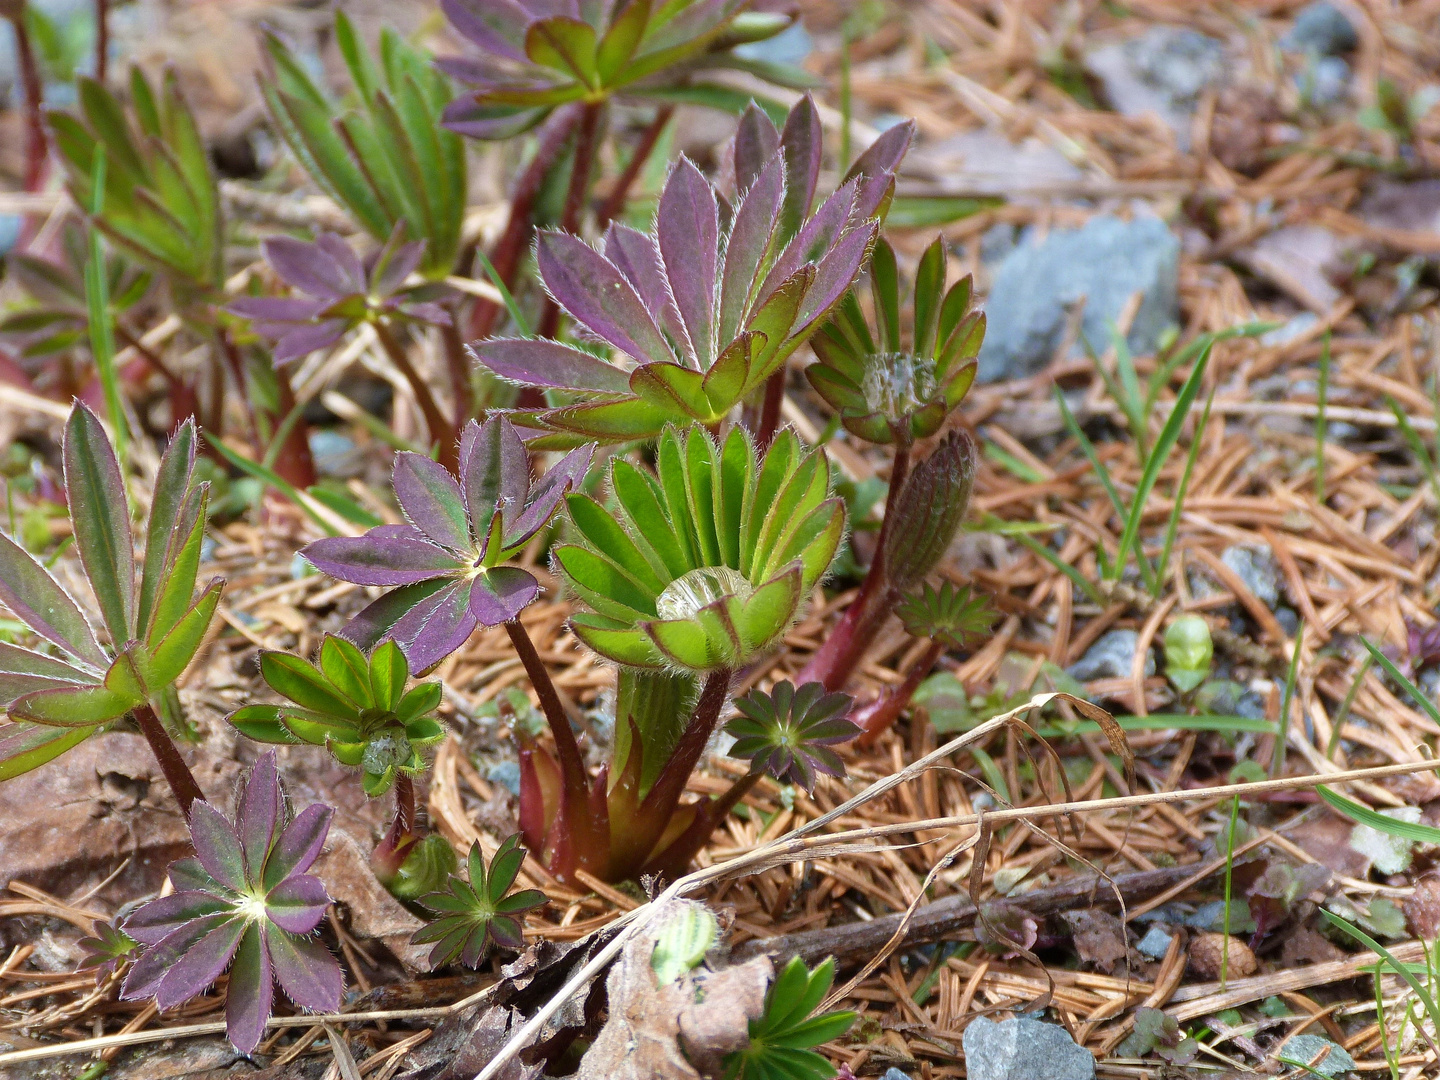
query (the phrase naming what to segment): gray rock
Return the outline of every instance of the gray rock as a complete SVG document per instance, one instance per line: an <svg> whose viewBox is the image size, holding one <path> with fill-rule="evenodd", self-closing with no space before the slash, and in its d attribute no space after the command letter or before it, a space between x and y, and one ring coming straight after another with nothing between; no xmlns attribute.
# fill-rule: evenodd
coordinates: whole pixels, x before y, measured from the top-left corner
<svg viewBox="0 0 1440 1080"><path fill-rule="evenodd" d="M1296 72L1294 80L1304 102L1313 107L1324 108L1340 104L1348 98L1351 76L1350 65L1342 58L1334 56L1318 56L1310 59L1301 70Z"/></svg>
<svg viewBox="0 0 1440 1080"><path fill-rule="evenodd" d="M1317 0L1297 12L1291 27L1277 42L1282 50L1293 52L1306 52L1322 56L1335 56L1355 50L1359 43L1358 33L1349 18L1338 8L1327 0Z"/></svg>
<svg viewBox="0 0 1440 1080"><path fill-rule="evenodd" d="M1322 1077L1335 1077L1355 1069L1355 1060L1345 1049L1325 1037L1307 1032L1295 1036L1288 1040L1281 1049L1279 1056L1283 1062L1303 1065L1310 1071ZM1323 1050L1324 1057L1315 1062Z"/></svg>
<svg viewBox="0 0 1440 1080"><path fill-rule="evenodd" d="M768 39L739 46L734 49L735 54L748 60L798 65L808 57L813 48L813 40L800 21L796 20L782 32Z"/></svg>
<svg viewBox="0 0 1440 1080"><path fill-rule="evenodd" d="M1167 953L1173 940L1173 935L1159 925L1152 925L1141 939L1136 943L1136 949L1143 955L1151 959L1158 960L1163 958Z"/></svg>
<svg viewBox="0 0 1440 1080"><path fill-rule="evenodd" d="M1305 311L1293 317L1282 325L1263 334L1259 339L1260 343L1268 348L1288 344L1314 328L1320 321L1319 316L1312 311Z"/></svg>
<svg viewBox="0 0 1440 1080"><path fill-rule="evenodd" d="M518 762L505 760L494 763L487 769L486 778L490 782L503 786L514 796L519 797L520 781L520 771Z"/></svg>
<svg viewBox="0 0 1440 1080"><path fill-rule="evenodd" d="M1272 551L1266 546L1251 547L1235 545L1223 550L1220 560L1237 575L1253 595L1273 611L1277 607L1280 596L1280 583L1279 570Z"/></svg>
<svg viewBox="0 0 1440 1080"><path fill-rule="evenodd" d="M1190 121L1203 91L1220 83L1226 71L1224 44L1192 29L1158 25L1127 41L1104 45L1087 53L1083 62L1091 74L1100 80L1105 98L1115 110L1130 117L1155 112L1171 128L1181 149L1188 149Z"/></svg>
<svg viewBox="0 0 1440 1080"><path fill-rule="evenodd" d="M23 95L19 87L18 65L12 24L6 19L0 19L0 105L18 105ZM29 0L30 5L62 28L73 20L93 20L93 0ZM52 90L58 92L60 87L46 87L45 94L46 104L65 104L65 102L53 100ZM94 61L88 61L81 65L83 71L89 71Z"/></svg>
<svg viewBox="0 0 1440 1080"><path fill-rule="evenodd" d="M0 214L0 256L7 254L18 242L23 229L24 219L22 215L14 214Z"/></svg>
<svg viewBox="0 0 1440 1080"><path fill-rule="evenodd" d="M913 151L906 158L907 172L932 178L946 191L969 194L992 194L1014 199L1068 185L1083 179L1082 171L1050 145L1033 137L1014 143L1001 132L986 128L978 128L956 134Z"/></svg>
<svg viewBox="0 0 1440 1080"><path fill-rule="evenodd" d="M987 331L979 362L979 381L988 382L1026 377L1043 369L1063 340L1069 310L1084 297L1082 334L1098 352L1106 350L1112 327L1132 294L1140 292L1143 297L1127 338L1132 353L1151 353L1164 329L1176 320L1179 242L1162 220L1146 215L1127 221L1101 214L1079 229L1052 230L1041 242L1025 237L997 266L986 307Z"/></svg>
<svg viewBox="0 0 1440 1080"><path fill-rule="evenodd" d="M1130 675L1138 640L1138 632L1127 629L1119 629L1107 632L1096 641L1079 660L1067 669L1067 673L1078 681L1084 682L1107 678L1126 678ZM1155 662L1153 654L1148 654L1144 664L1144 673L1148 676L1155 673Z"/></svg>
<svg viewBox="0 0 1440 1080"><path fill-rule="evenodd" d="M885 1073L881 1075L880 1080L911 1080L910 1076L900 1069L895 1067L890 1067Z"/></svg>
<svg viewBox="0 0 1440 1080"><path fill-rule="evenodd" d="M1078 1045L1063 1027L1026 1018L1016 1018L998 1022L980 1016L967 1026L963 1035L963 1046L967 1076L972 1080L1093 1080L1096 1074L1094 1056Z"/></svg>

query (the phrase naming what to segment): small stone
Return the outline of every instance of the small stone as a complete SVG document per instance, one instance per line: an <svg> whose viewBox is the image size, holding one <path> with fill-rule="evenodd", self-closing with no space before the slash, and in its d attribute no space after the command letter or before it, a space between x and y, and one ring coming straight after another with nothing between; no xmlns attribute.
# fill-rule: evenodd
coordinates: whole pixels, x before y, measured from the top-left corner
<svg viewBox="0 0 1440 1080"><path fill-rule="evenodd" d="M1335 56L1320 56L1311 58L1304 68L1295 74L1294 81L1304 101L1313 107L1324 108L1342 103L1348 96L1352 71L1347 61Z"/></svg>
<svg viewBox="0 0 1440 1080"><path fill-rule="evenodd" d="M902 1070L892 1066L881 1075L880 1080L911 1080L911 1077Z"/></svg>
<svg viewBox="0 0 1440 1080"><path fill-rule="evenodd" d="M1189 956L1190 965L1201 978L1213 980L1220 978L1222 966L1226 968L1226 978L1243 978L1254 974L1258 966L1254 954L1244 942L1234 936L1229 938L1227 960L1225 935L1217 933L1201 933L1191 942Z"/></svg>
<svg viewBox="0 0 1440 1080"><path fill-rule="evenodd" d="M813 49L813 38L797 18L789 27L772 37L738 46L733 51L736 55L748 60L797 65L801 64L810 54Z"/></svg>
<svg viewBox="0 0 1440 1080"><path fill-rule="evenodd" d="M1318 315L1312 311L1305 311L1295 316L1282 325L1263 334L1259 339L1260 343L1268 348L1287 344L1297 339L1317 325L1320 320Z"/></svg>
<svg viewBox="0 0 1440 1080"><path fill-rule="evenodd" d="M1235 254L1238 261L1303 305L1320 314L1328 313L1340 299L1341 293L1329 278L1343 269L1345 254L1350 245L1334 233L1320 226L1300 224L1277 229Z"/></svg>
<svg viewBox="0 0 1440 1080"><path fill-rule="evenodd" d="M1027 1018L1015 1018L998 1022L982 1016L971 1022L964 1031L963 1046L967 1076L972 1080L1093 1080L1096 1074L1094 1056L1077 1044L1063 1027Z"/></svg>
<svg viewBox="0 0 1440 1080"><path fill-rule="evenodd" d="M1190 121L1203 91L1222 82L1225 75L1225 49L1221 42L1189 28L1158 25L1127 41L1104 45L1088 53L1083 60L1087 70L1101 82L1105 98L1115 110L1127 116L1156 113L1174 133L1179 149L1189 149Z"/></svg>
<svg viewBox="0 0 1440 1080"><path fill-rule="evenodd" d="M1281 605L1275 609L1276 620L1287 637L1293 638L1299 627L1299 615L1295 610L1287 606Z"/></svg>
<svg viewBox="0 0 1440 1080"><path fill-rule="evenodd" d="M1277 42L1283 51L1309 53L1321 56L1336 56L1354 50L1360 42L1355 26L1343 12L1328 0L1316 0L1296 13L1291 27Z"/></svg>
<svg viewBox="0 0 1440 1080"><path fill-rule="evenodd" d="M1141 355L1153 352L1164 330L1176 321L1179 241L1161 219L1144 214L1129 221L1101 214L1079 229L1054 229L1038 241L1028 234L997 264L986 307L987 333L979 358L979 378L982 383L1026 377L1045 368L1064 339L1072 308L1083 300L1082 336L1098 354L1108 347L1112 328L1133 293L1143 296L1126 340L1132 352ZM1083 353L1083 342L1076 342L1076 353Z"/></svg>
<svg viewBox="0 0 1440 1080"><path fill-rule="evenodd" d="M1355 1069L1356 1064L1353 1058L1343 1047L1320 1035L1307 1032L1291 1037L1281 1048L1279 1059L1286 1063L1304 1067L1307 1072L1327 1078L1335 1077Z"/></svg>
<svg viewBox="0 0 1440 1080"><path fill-rule="evenodd" d="M513 796L518 797L520 789L520 770L517 762L507 760L495 763L487 770L486 779L507 789Z"/></svg>
<svg viewBox="0 0 1440 1080"><path fill-rule="evenodd" d="M24 223L24 216L17 214L0 214L0 257L8 254L19 241Z"/></svg>
<svg viewBox="0 0 1440 1080"><path fill-rule="evenodd" d="M1067 674L1081 682L1086 682L1108 678L1130 678L1135 653L1138 643L1138 634L1135 630L1121 629L1110 631L1101 636L1086 652L1081 659L1067 668ZM1153 675L1156 667L1153 655L1147 655L1144 666L1145 676Z"/></svg>
<svg viewBox="0 0 1440 1080"><path fill-rule="evenodd" d="M1136 944L1136 949L1143 955L1152 960L1160 960L1166 955L1173 940L1173 935L1157 924L1152 926Z"/></svg>
<svg viewBox="0 0 1440 1080"><path fill-rule="evenodd" d="M1279 570L1272 552L1268 546L1252 547L1235 545L1222 551L1221 561L1238 576L1250 592L1267 607L1273 610L1278 606L1280 585Z"/></svg>
<svg viewBox="0 0 1440 1080"><path fill-rule="evenodd" d="M1411 840L1364 825L1357 824L1352 831L1349 842L1351 848L1370 859L1374 871L1384 875L1404 873L1411 866L1413 844ZM1404 806L1381 809L1379 813L1392 819L1410 824L1419 824L1423 813L1419 807Z"/></svg>
<svg viewBox="0 0 1440 1080"><path fill-rule="evenodd" d="M341 478L349 478L361 475L365 466L364 455L352 439L340 432L318 427L310 432L309 443L317 471L320 475Z"/></svg>

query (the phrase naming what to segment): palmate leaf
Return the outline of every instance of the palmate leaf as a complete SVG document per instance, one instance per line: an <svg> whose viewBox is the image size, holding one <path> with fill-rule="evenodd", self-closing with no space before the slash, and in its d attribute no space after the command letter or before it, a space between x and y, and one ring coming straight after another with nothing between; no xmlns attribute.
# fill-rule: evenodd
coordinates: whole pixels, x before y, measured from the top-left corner
<svg viewBox="0 0 1440 1080"><path fill-rule="evenodd" d="M516 833L501 843L487 871L478 842L473 843L467 858L469 881L451 875L446 890L421 896L419 903L439 916L414 934L411 941L417 944L435 943L428 960L434 969L457 961L476 969L493 944L513 951L524 946L520 915L549 903L544 893L532 889L509 893L527 855Z"/></svg>
<svg viewBox="0 0 1440 1080"><path fill-rule="evenodd" d="M830 989L834 973L834 959L828 959L810 972L799 957L793 957L777 976L767 995L765 1009L760 1018L750 1022L750 1046L724 1057L724 1080L822 1080L835 1072L826 1059L810 1048L842 1036L853 1024L857 1014L850 1011L839 1011L811 1016Z"/></svg>
<svg viewBox="0 0 1440 1080"><path fill-rule="evenodd" d="M8 780L45 764L82 742L99 730L96 726L58 727L11 719L8 723L0 724L0 781Z"/></svg>

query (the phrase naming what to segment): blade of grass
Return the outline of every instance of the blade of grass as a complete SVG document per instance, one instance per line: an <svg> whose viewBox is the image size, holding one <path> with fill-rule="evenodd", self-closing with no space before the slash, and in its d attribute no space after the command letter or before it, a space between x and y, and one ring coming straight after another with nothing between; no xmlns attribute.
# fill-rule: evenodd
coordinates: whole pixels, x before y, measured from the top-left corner
<svg viewBox="0 0 1440 1080"><path fill-rule="evenodd" d="M1291 719L1291 712L1305 627L1303 618L1298 624L1295 636L1295 642L1282 699L1278 733L1270 764L1271 779L1279 777L1284 765Z"/></svg>
<svg viewBox="0 0 1440 1080"><path fill-rule="evenodd" d="M1327 421L1326 417L1331 359L1331 334L1327 331L1323 338L1319 366L1317 397L1317 412L1315 420L1314 436L1316 445L1314 473L1316 502L1322 505L1326 503L1325 455L1324 451L1327 434Z"/></svg>
<svg viewBox="0 0 1440 1080"><path fill-rule="evenodd" d="M532 336L533 332L528 322L502 277L497 271L487 255L477 247L475 254L489 279L499 293L519 335L527 338Z"/></svg>
<svg viewBox="0 0 1440 1080"><path fill-rule="evenodd" d="M1147 461L1149 454L1148 414L1144 409L1134 362L1128 343L1117 327L1113 323L1109 326L1113 348L1116 354L1116 372L1126 400L1121 403L1129 418L1133 434L1136 440L1140 461Z"/></svg>
<svg viewBox="0 0 1440 1080"><path fill-rule="evenodd" d="M1184 422L1197 395L1208 364L1210 353L1208 347L1200 356L1191 374L1183 386L1147 461L1138 484L1111 572L1112 579L1118 581L1130 552L1135 546L1148 497L1168 456L1178 437Z"/></svg>
<svg viewBox="0 0 1440 1080"><path fill-rule="evenodd" d="M1394 399L1387 395L1386 402L1396 419L1398 427L1405 441L1418 460L1428 479L1436 498L1440 501L1440 474L1433 459L1404 411Z"/></svg>
<svg viewBox="0 0 1440 1080"><path fill-rule="evenodd" d="M1411 989L1424 1006L1437 1033L1440 1033L1440 1009L1437 1005L1434 997L1429 991L1409 969L1408 965L1402 964L1382 945L1356 926L1324 909L1319 912L1330 924L1380 956L1386 963Z"/></svg>
<svg viewBox="0 0 1440 1080"><path fill-rule="evenodd" d="M981 769L986 781L1007 805L1011 802L1009 791L1003 773L998 764L989 753L978 747L972 747L968 750Z"/></svg>
<svg viewBox="0 0 1440 1080"><path fill-rule="evenodd" d="M1058 554L1028 535L1021 533L1014 533L1013 538L1064 574L1094 603L1104 606L1105 602L1103 595L1095 585L1087 580L1077 569L1059 558Z"/></svg>
<svg viewBox="0 0 1440 1080"><path fill-rule="evenodd" d="M1044 482L1046 478L1035 469L987 439L984 445L984 456L994 462L1025 482L1035 484Z"/></svg>
<svg viewBox="0 0 1440 1080"><path fill-rule="evenodd" d="M1361 641L1374 661L1380 665L1383 671L1402 687L1407 693L1427 714L1431 719L1440 725L1440 710L1430 698L1398 670L1394 663L1362 635Z"/></svg>
<svg viewBox="0 0 1440 1080"><path fill-rule="evenodd" d="M1232 925L1231 913L1232 903L1233 865L1235 845L1235 834L1239 811L1240 801L1238 795L1233 797L1227 829L1226 854L1223 891L1224 915L1222 952L1219 979L1220 991L1224 992L1228 977L1229 949Z"/></svg>
<svg viewBox="0 0 1440 1080"><path fill-rule="evenodd" d="M328 513L333 513L315 502L271 469L240 454L207 431L206 437L219 454L234 466L249 475L276 489L303 511L330 536L342 535L342 531L319 510L325 509Z"/></svg>
<svg viewBox="0 0 1440 1080"><path fill-rule="evenodd" d="M1163 583L1178 532L1178 526L1188 488L1214 400L1214 390L1208 397L1188 453L1180 481L1176 489L1155 576L1157 588L1152 589L1152 597L1159 598L1159 586Z"/></svg>
<svg viewBox="0 0 1440 1080"><path fill-rule="evenodd" d="M110 423L114 433L116 456L123 464L127 458L129 433L115 366L115 345L104 253L99 229L93 225L89 230L89 250L84 276L89 335L94 359ZM94 155L90 212L92 221L98 221L104 209L107 161L104 142L96 142Z"/></svg>
<svg viewBox="0 0 1440 1080"><path fill-rule="evenodd" d="M1332 722L1332 731L1325 752L1326 760L1333 760L1341 738L1341 732L1348 714L1360 687L1374 662L1372 657L1367 656L1346 695L1338 712Z"/></svg>
<svg viewBox="0 0 1440 1080"><path fill-rule="evenodd" d="M1412 823L1390 817L1337 793L1324 785L1317 785L1316 792L1322 799L1344 816L1358 823L1388 835L1418 843L1440 844L1440 829L1418 823Z"/></svg>
<svg viewBox="0 0 1440 1080"><path fill-rule="evenodd" d="M1121 716L1115 718L1117 724L1126 731L1173 730L1239 732L1275 735L1279 729L1275 722L1252 717L1209 715L1152 714L1145 716ZM1038 734L1043 737L1062 737L1070 735L1100 733L1102 728L1094 721L1077 721L1073 723L1036 728Z"/></svg>
<svg viewBox="0 0 1440 1080"><path fill-rule="evenodd" d="M1279 324L1258 322L1251 322L1232 327L1222 331L1201 335L1182 348L1175 351L1160 364L1149 379L1145 401L1145 414L1149 415L1154 409L1161 391L1169 382L1175 370L1190 362L1213 343L1241 337L1255 337L1277 328Z"/></svg>

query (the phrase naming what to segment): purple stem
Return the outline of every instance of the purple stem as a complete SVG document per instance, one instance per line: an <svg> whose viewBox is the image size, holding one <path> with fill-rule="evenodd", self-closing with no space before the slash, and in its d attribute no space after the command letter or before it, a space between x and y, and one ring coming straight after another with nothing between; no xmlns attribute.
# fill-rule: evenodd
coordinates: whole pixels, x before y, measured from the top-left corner
<svg viewBox="0 0 1440 1080"><path fill-rule="evenodd" d="M909 471L910 445L902 442L897 445L893 462L884 515L869 569L857 595L834 630L796 678L796 686L811 681L821 681L829 692L841 689L878 629L898 602L899 592L889 584L885 570L885 547L899 494Z"/></svg>
<svg viewBox="0 0 1440 1080"><path fill-rule="evenodd" d="M779 426L784 396L787 365L783 365L766 382L762 409L756 437L757 450L762 453L768 448Z"/></svg>
<svg viewBox="0 0 1440 1080"><path fill-rule="evenodd" d="M425 421L431 442L438 445L438 459L440 464L453 473L458 471L458 433L455 425L445 418L429 386L411 362L403 346L396 337L389 323L383 319L378 319L372 323L377 337L388 356L410 385Z"/></svg>
<svg viewBox="0 0 1440 1080"><path fill-rule="evenodd" d="M617 180L597 212L597 231L603 231L609 223L623 213L631 188L651 156L665 127L674 113L674 106L667 105L660 108L652 121L643 133L626 168Z"/></svg>
<svg viewBox="0 0 1440 1080"><path fill-rule="evenodd" d="M933 668L945 650L944 645L932 640L922 655L908 670L900 685L885 689L876 699L862 708L852 719L863 730L856 740L857 747L864 749L871 747L881 734L893 725L910 702L921 683Z"/></svg>
<svg viewBox="0 0 1440 1080"><path fill-rule="evenodd" d="M194 801L204 801L204 795L190 770L152 707L148 703L133 709L133 714L174 795L179 803L183 815L188 818Z"/></svg>
<svg viewBox="0 0 1440 1080"><path fill-rule="evenodd" d="M596 102L584 104L577 130L571 175L559 227L564 231L578 236L583 224L583 214L590 185L597 134L603 103ZM555 300L547 296L538 325L538 335L543 338L553 338L558 331L560 312Z"/></svg>
<svg viewBox="0 0 1440 1080"><path fill-rule="evenodd" d="M96 39L95 70L95 78L98 82L103 84L106 80L109 40L108 19L109 0L95 0L95 18L97 34Z"/></svg>
<svg viewBox="0 0 1440 1080"><path fill-rule="evenodd" d="M25 2L20 2L9 16L13 27L16 53L25 99L25 121L27 134L24 190L32 192L38 190L44 175L47 152L47 142L43 117L43 86L33 48L25 22Z"/></svg>
<svg viewBox="0 0 1440 1080"><path fill-rule="evenodd" d="M639 816L644 817L660 811L667 818L676 805L713 732L728 695L732 672L723 668L711 672L707 677L687 727L650 791L641 804Z"/></svg>

